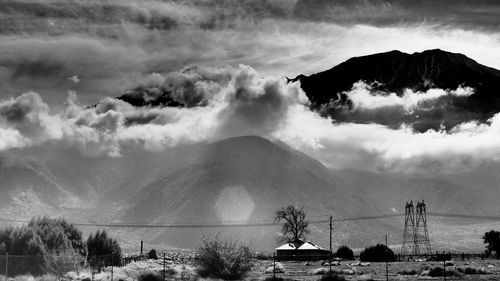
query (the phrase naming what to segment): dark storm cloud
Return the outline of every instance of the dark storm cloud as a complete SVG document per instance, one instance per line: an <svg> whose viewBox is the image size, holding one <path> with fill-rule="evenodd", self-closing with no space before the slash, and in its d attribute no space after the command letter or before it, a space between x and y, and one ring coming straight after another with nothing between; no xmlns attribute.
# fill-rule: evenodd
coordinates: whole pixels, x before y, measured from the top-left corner
<svg viewBox="0 0 500 281"><path fill-rule="evenodd" d="M0 108L0 116L4 118L7 122L12 123L21 123L26 120L28 114L34 110L37 103L36 101L36 97L31 95L25 95L9 101L11 102L4 103Z"/></svg>
<svg viewBox="0 0 500 281"><path fill-rule="evenodd" d="M293 14L297 17L305 20L334 22L342 24L357 24L361 23L379 26L393 26L419 24L424 23L434 25L440 25L482 30L491 31L496 32L500 24L498 18L500 15L500 2L492 0L479 0L475 1L467 0L444 0L440 1L426 0L299 0L295 7Z"/></svg>
<svg viewBox="0 0 500 281"><path fill-rule="evenodd" d="M116 1L111 0L99 1L76 1L72 0L38 1L34 0L28 1L6 0L1 3L2 7L0 21L0 33L33 32L43 31L53 34L59 34L63 32L92 32L91 24L103 36L106 32L106 26L120 25L124 23L136 24L150 30L167 30L187 25L191 25L206 29L229 27L242 18L261 19L265 17L282 17L287 16L294 6L295 0L246 0L240 1L220 0L156 1L136 1L132 0ZM87 22L87 26L78 25L78 21L83 19Z"/></svg>
<svg viewBox="0 0 500 281"><path fill-rule="evenodd" d="M417 24L424 23L451 25L495 31L499 27L500 2L492 0L443 0L439 1L425 0L244 0L240 1L222 0L157 1L73 1L32 1L6 0L1 3L0 32L7 33L39 31L43 28L50 33L57 34L63 32L92 32L92 28L79 25L77 21L84 19L102 34L106 34L106 26L119 25L126 22L139 25L152 30L166 30L191 25L206 29L230 27L242 19L261 20L266 18L332 22L343 24L370 24L378 26L395 26L403 24Z"/></svg>
<svg viewBox="0 0 500 281"><path fill-rule="evenodd" d="M30 77L42 77L59 76L65 72L65 67L64 63L53 61L48 61L41 58L30 61L29 60L23 61L15 62L13 66L12 77L14 79L25 76ZM9 65L3 65L7 67Z"/></svg>
<svg viewBox="0 0 500 281"><path fill-rule="evenodd" d="M146 77L144 82L133 88L128 90L119 98L137 106L181 106L185 107L206 106L208 102L220 89L220 85L228 83L232 79L233 70L230 68L207 68L194 65L186 67L179 71L174 71L161 75L156 73Z"/></svg>
<svg viewBox="0 0 500 281"><path fill-rule="evenodd" d="M20 135L25 136L34 142L42 142L48 138L60 136L60 132L52 126L54 119L49 114L49 106L42 101L41 97L37 94L32 92L28 92L5 101L0 101L0 129L3 128L16 131ZM19 140L17 144L22 143L24 146L24 141ZM8 136L9 132L5 135Z"/></svg>
<svg viewBox="0 0 500 281"><path fill-rule="evenodd" d="M110 94L119 92L131 82L122 80L124 74L137 72L141 73L144 69L144 65L139 62L144 59L145 55L140 49L126 47L112 42L100 40L83 36L43 37L8 36L0 38L0 85L4 90L3 95L16 95L20 92L5 92L5 89L18 89L18 91L39 90L48 97L49 102L53 102L50 97L58 95L63 99L69 89L74 89L90 96L105 93ZM75 74L78 78L78 84L74 81Z"/></svg>
<svg viewBox="0 0 500 281"><path fill-rule="evenodd" d="M498 42L493 39L487 40L474 31L450 32L447 25L441 32L436 23L440 19L431 15L433 11L428 3L415 4L408 1L334 1L256 0L234 1L226 0L153 1L115 0L97 1L31 0L7 0L1 2L0 17L0 86L4 98L31 90L39 92L49 104L62 103L68 90L78 91L81 100L92 104L106 96L118 96L137 85L152 73L165 74L192 64L203 64L212 66L245 64L250 65L266 74L279 75L309 74L323 70L351 57L396 48L409 52L438 47L457 52L462 52L483 62L487 61L496 62ZM470 4L450 7L450 13L442 13L442 24L454 18ZM186 79L184 89L174 95L184 101L183 92L197 91ZM495 11L492 2L487 5L476 5L474 12ZM160 89L146 88L142 94L154 96L165 93ZM189 96L194 98L186 103L194 105L202 101L199 96ZM70 77L78 77L79 83L73 83ZM480 42L481 48L470 42Z"/></svg>

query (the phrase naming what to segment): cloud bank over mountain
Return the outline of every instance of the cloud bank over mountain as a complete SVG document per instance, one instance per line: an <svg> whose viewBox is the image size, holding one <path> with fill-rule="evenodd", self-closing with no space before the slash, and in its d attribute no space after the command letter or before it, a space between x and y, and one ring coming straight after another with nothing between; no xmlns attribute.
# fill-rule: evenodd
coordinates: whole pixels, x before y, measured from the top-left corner
<svg viewBox="0 0 500 281"><path fill-rule="evenodd" d="M29 92L0 102L0 127L2 131L0 150L5 151L27 147L43 150L45 146L58 147L76 147L86 156L107 155L111 157L118 157L130 150L142 149L152 151L175 149L176 145L214 141L235 136L256 135L280 140L291 146L309 154L331 167L340 168L354 168L371 170L425 172L456 172L474 168L484 162L500 160L500 144L496 141L500 136L500 113L485 122L464 122L450 130L433 130L418 132L404 125L390 127L376 122L363 124L355 122L333 120L308 109L309 101L297 84L286 84L284 79L264 76L248 66L241 65L237 67L219 67L193 66L164 75L155 75L142 84L162 91L166 91L185 106L135 106L115 98L104 98L94 106L87 106L79 103L75 92L70 92L64 109L52 109L37 93ZM347 94L353 98L355 108L363 112L391 108L411 114L417 110L438 104L440 99L467 96L474 93L469 87L449 91L433 89L425 93L416 93L409 90L401 98L392 94L384 96L374 96L366 85L359 83ZM156 96L144 96L145 100ZM194 97L197 102L190 103Z"/></svg>

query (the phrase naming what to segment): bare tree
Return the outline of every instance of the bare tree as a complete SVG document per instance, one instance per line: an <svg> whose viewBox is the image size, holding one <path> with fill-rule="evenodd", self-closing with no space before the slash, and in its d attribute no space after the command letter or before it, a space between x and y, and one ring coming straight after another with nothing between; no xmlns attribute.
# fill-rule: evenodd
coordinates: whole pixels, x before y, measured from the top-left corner
<svg viewBox="0 0 500 281"><path fill-rule="evenodd" d="M275 219L275 223L282 223L282 231L283 239L288 242L293 242L305 238L305 235L309 233L309 228L308 230L309 223L306 219L306 214L304 210L304 207L300 206L289 205L289 206L280 209L276 212Z"/></svg>

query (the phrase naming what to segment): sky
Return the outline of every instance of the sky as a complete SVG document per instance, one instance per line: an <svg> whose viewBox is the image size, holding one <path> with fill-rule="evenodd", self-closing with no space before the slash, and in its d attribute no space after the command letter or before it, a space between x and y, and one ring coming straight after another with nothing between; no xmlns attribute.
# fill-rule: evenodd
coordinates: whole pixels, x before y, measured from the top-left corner
<svg viewBox="0 0 500 281"><path fill-rule="evenodd" d="M466 121L449 131L437 130L417 132L403 125L396 128L377 123L362 124L348 119L337 122L308 109L308 99L297 84L286 84L284 76L308 75L326 70L352 57L395 50L411 53L436 48L464 54L482 64L500 69L500 4L492 0L247 0L188 0L184 1L126 0L0 0L0 153L26 149L41 149L60 144L77 147L86 158L101 155L121 158L124 146L156 151L172 149L183 143L211 142L229 137L252 134L279 140L316 158L332 168L352 168L378 171L435 172L449 173L471 170L485 163L500 161L500 114L485 122ZM435 89L426 93L410 92L403 97L389 94L376 98L363 83L354 85L349 94L357 108L370 110L395 106L401 112L407 113L442 96L473 94L473 89ZM113 98L137 88L153 89L145 98L154 99L160 89L166 89L187 106L138 108Z"/></svg>

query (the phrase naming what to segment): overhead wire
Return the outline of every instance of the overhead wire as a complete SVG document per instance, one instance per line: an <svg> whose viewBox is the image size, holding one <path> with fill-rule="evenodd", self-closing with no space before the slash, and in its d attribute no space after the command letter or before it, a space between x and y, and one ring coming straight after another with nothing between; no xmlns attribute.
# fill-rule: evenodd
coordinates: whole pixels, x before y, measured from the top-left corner
<svg viewBox="0 0 500 281"><path fill-rule="evenodd" d="M215 228L238 227L257 227L274 226L278 224L273 221L248 221L246 222L241 221L237 222L217 223L179 223L163 224L141 223L111 223L89 222L76 222L71 224L76 226L95 227L126 228ZM493 221L500 221L500 216L469 215L461 214L444 213L428 212L426 216L433 217L453 218L464 219L484 220ZM400 217L404 216L404 213L396 213L392 214L386 214L371 216L361 216L334 218L334 222L348 222L368 220L373 220ZM0 218L0 221L18 223L27 223L31 220ZM316 224L329 223L329 219L328 217L324 219L313 219L308 222L311 224Z"/></svg>

